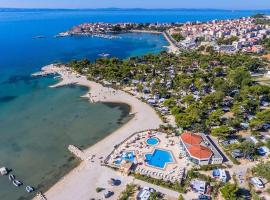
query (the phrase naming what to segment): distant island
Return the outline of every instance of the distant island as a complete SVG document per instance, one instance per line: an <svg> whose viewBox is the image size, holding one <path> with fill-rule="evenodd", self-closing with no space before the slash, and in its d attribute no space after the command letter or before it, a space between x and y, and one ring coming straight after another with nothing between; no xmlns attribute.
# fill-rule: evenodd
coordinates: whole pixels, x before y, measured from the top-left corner
<svg viewBox="0 0 270 200"><path fill-rule="evenodd" d="M270 17L262 14L258 14L251 17L244 17L240 19L226 20L214 20L207 22L170 23L114 23L116 24L108 23L86 23L78 25L65 32L60 33L55 37L78 36L93 36L107 38L111 39L117 36L114 35L121 33L134 32L163 33L166 39L176 48L183 50L199 49L209 51L216 51L229 54L238 52L240 51L246 53L262 53L270 46L266 44L270 41L268 37L270 21Z"/></svg>

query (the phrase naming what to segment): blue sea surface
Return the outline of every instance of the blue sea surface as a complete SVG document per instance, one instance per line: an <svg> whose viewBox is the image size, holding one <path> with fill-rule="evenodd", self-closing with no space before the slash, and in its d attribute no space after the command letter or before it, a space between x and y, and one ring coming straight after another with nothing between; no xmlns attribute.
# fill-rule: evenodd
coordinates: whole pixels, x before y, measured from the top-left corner
<svg viewBox="0 0 270 200"><path fill-rule="evenodd" d="M66 149L69 144L74 144L82 148L92 145L103 138L128 120L127 114L129 110L128 106L111 104L91 104L80 96L86 92L86 88L80 87L67 87L55 89L47 87L59 80L52 77L40 78L34 78L29 75L39 70L42 66L56 62L65 62L75 59L87 58L93 61L102 53L107 53L114 57L125 58L150 53L158 53L168 44L162 35L148 34L122 34L121 38L111 40L99 38L81 37L53 38L60 32L65 31L75 25L85 22L170 22L201 21L216 19L227 19L251 15L257 13L253 11L180 10L52 10L16 10L0 9L0 138L0 165L12 168L15 175L25 183L21 189L16 188L8 181L7 177L0 177L0 200L30 199L23 188L29 184L41 190L45 190L77 163ZM42 39L32 39L39 35L46 36Z"/></svg>

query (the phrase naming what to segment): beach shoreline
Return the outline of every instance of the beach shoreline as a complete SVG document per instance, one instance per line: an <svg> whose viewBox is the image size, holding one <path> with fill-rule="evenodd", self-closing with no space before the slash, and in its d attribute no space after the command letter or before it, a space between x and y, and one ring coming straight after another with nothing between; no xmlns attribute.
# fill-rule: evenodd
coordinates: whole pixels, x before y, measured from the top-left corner
<svg viewBox="0 0 270 200"><path fill-rule="evenodd" d="M81 151L82 156L80 156L82 161L80 165L67 174L48 190L45 194L46 198L50 200L59 200L63 199L68 200L76 199L81 200L89 200L89 198L101 198L102 196L95 191L97 187L104 186L110 187L107 182L113 175L119 178L125 183L131 182L132 177L124 177L113 170L107 167L102 166L102 160L108 156L113 150L115 145L117 145L122 141L134 133L151 129L158 129L163 123L159 116L152 107L127 93L123 91L105 87L98 83L89 80L84 76L70 70L63 65L49 65L42 68L42 73L37 75L59 74L62 80L56 84L49 87L54 88L61 87L67 85L74 84L87 87L89 90L86 94L81 97L88 98L90 102L95 103L99 102L102 103L121 103L129 105L133 116L129 121L113 132L95 144ZM115 190L115 199L123 189L124 185Z"/></svg>

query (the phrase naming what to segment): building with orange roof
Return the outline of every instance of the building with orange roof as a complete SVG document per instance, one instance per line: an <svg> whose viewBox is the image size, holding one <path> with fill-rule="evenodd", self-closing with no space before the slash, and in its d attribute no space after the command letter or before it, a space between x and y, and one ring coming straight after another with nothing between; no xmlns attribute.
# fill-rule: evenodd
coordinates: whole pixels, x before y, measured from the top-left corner
<svg viewBox="0 0 270 200"><path fill-rule="evenodd" d="M185 156L188 157L186 158L196 164L201 165L216 164L220 164L224 161L222 156L216 148L216 147L213 143L206 135L202 134L197 134L189 132L184 132L180 137L180 144L185 152Z"/></svg>

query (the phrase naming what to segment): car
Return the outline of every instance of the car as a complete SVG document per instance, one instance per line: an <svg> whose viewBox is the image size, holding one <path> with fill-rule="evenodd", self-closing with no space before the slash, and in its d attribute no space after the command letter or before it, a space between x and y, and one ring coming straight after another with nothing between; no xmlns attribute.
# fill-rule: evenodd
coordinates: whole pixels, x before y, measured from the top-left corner
<svg viewBox="0 0 270 200"><path fill-rule="evenodd" d="M211 197L207 195L202 194L198 196L198 199L201 200L211 200Z"/></svg>
<svg viewBox="0 0 270 200"><path fill-rule="evenodd" d="M264 184L262 180L260 178L256 177L252 177L251 179L250 177L250 183L256 187L256 188L260 189L264 188Z"/></svg>
<svg viewBox="0 0 270 200"><path fill-rule="evenodd" d="M106 198L110 198L113 194L114 196L114 192L110 191L106 191L104 194L105 199Z"/></svg>
<svg viewBox="0 0 270 200"><path fill-rule="evenodd" d="M267 123L263 125L263 129L266 130L270 129L270 123Z"/></svg>
<svg viewBox="0 0 270 200"><path fill-rule="evenodd" d="M235 158L240 158L244 157L244 153L239 149L234 149L231 153L232 157Z"/></svg>

